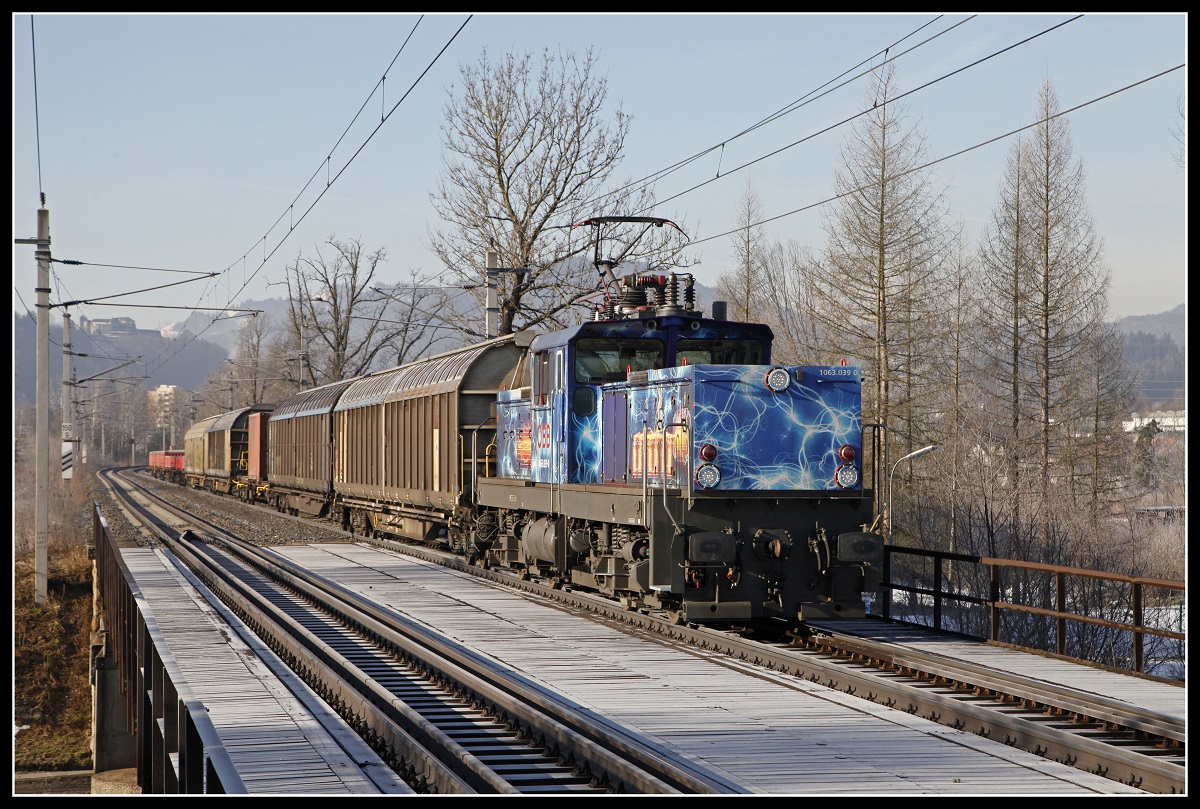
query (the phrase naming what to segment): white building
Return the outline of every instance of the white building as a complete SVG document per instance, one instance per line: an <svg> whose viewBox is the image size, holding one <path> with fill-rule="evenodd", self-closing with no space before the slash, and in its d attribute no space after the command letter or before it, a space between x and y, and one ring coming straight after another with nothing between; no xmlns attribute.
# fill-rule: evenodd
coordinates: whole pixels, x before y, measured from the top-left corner
<svg viewBox="0 0 1200 809"><path fill-rule="evenodd" d="M1186 432L1186 410L1176 410L1174 411L1155 411L1147 413L1132 413L1130 420L1123 421L1123 428L1125 432L1137 432L1152 421L1156 421L1160 430L1164 432Z"/></svg>

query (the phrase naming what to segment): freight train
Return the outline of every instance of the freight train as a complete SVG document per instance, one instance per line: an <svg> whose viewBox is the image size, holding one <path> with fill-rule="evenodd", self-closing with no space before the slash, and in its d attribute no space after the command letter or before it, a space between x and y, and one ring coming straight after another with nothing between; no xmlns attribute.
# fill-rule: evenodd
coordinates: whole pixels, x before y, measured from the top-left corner
<svg viewBox="0 0 1200 809"><path fill-rule="evenodd" d="M769 326L705 315L695 307L693 278L687 274L634 273L616 279L597 242L596 263L607 282L592 321L549 333L521 331L389 369L307 390L275 404L240 409L196 423L185 436L186 482L270 505L291 514L330 518L355 535L402 537L450 549L474 562L608 595L630 607L668 610L682 621L698 623L863 617L865 596L878 588L884 539L873 531L873 494L863 486L864 452L860 367L775 365ZM639 221L661 226L666 220L604 217L585 224Z"/></svg>

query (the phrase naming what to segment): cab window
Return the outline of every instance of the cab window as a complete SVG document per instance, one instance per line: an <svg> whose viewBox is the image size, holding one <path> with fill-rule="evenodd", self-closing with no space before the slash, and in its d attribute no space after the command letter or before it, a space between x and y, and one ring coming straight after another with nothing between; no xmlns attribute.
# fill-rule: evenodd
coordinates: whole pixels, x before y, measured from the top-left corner
<svg viewBox="0 0 1200 809"><path fill-rule="evenodd" d="M552 360L551 351L539 351L534 355L533 370L533 391L535 403L545 404L547 395L550 391L553 383L552 372Z"/></svg>
<svg viewBox="0 0 1200 809"><path fill-rule="evenodd" d="M651 339L631 339L581 338L576 345L574 368L574 377L577 382L594 385L625 380L629 372L663 367L664 346L662 341Z"/></svg>
<svg viewBox="0 0 1200 809"><path fill-rule="evenodd" d="M764 353L761 341L748 339L738 340L682 339L677 342L676 357L676 365L762 365Z"/></svg>

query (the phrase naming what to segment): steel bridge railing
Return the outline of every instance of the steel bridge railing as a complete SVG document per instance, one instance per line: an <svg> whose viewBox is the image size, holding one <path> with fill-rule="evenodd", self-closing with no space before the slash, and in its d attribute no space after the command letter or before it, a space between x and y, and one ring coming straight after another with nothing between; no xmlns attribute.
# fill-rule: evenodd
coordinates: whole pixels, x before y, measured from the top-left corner
<svg viewBox="0 0 1200 809"><path fill-rule="evenodd" d="M903 609L909 621L1024 648L1039 649L1082 660L1106 656L1113 665L1145 674L1147 637L1178 641L1180 662L1183 657L1186 583L1182 581L1125 575L1087 569L886 545L881 587L881 615L890 619ZM1163 612L1173 615L1180 631L1164 626ZM1050 633L1053 637L1052 649L1031 640ZM1092 627L1097 638L1086 638L1082 627ZM1031 616L1029 621L1016 620L1016 616ZM986 624L981 627L980 613L986 616ZM1038 617L1048 629L1039 629Z"/></svg>
<svg viewBox="0 0 1200 809"><path fill-rule="evenodd" d="M154 618L144 609L145 599L112 538L99 503L94 503L90 552L94 561L98 629L94 634L92 650L92 677L97 701L94 760L96 773L128 766L136 760L138 785L143 794L194 793L198 794L245 793L245 787L202 702L193 696Z"/></svg>

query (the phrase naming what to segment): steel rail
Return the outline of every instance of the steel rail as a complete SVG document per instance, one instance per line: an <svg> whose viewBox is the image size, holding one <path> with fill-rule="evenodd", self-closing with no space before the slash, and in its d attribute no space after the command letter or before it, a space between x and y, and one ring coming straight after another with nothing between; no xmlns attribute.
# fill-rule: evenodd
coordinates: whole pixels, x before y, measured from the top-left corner
<svg viewBox="0 0 1200 809"><path fill-rule="evenodd" d="M1139 749L1127 747L1127 740L1110 735L1111 743L1082 735L1087 727L1048 726L1054 718L1027 711L1023 716L1012 711L1023 699L1053 706L1051 688L1044 683L1038 699L1021 692L1031 681L1008 678L1004 673L977 667L977 675L987 670L998 694L1013 694L1014 700L995 709L965 701L962 693L940 694L930 690L928 680L951 673L946 660L919 662L917 652L910 650L913 676L904 681L863 664L858 670L842 659L827 659L826 653L782 644L774 645L713 628L682 625L672 616L630 611L607 599L558 585L520 579L505 572L471 566L452 556L422 547L383 539L368 541L485 578L631 626L854 695L984 737L998 739L1010 745L1157 794L1179 794L1185 791L1187 769L1178 762L1165 760L1161 756L1182 757L1183 747L1148 753L1148 744ZM1179 729L1174 720L1157 714L1125 711L1123 727L1150 733L1155 726L1169 731L1163 736L1174 741ZM1071 711L1066 705L1085 706L1095 695L1064 689L1060 693L1064 711ZM1097 710L1113 714L1114 706L1102 698L1097 700ZM963 668L952 680L969 683L971 672ZM923 672L922 668L937 668L938 672Z"/></svg>
<svg viewBox="0 0 1200 809"><path fill-rule="evenodd" d="M1147 710L1094 693L1085 693L1080 690L943 656L933 652L905 648L897 651L895 644L882 644L856 637L831 633L813 638L815 642L829 649L887 664L896 668L907 668L972 687L1015 696L1063 712L1100 721L1182 744L1186 738L1186 723L1178 718Z"/></svg>
<svg viewBox="0 0 1200 809"><path fill-rule="evenodd" d="M266 574L376 642L389 647L395 655L419 660L438 680L456 683L457 689L488 705L510 725L519 725L523 736L538 740L592 774L592 780L612 791L646 793L743 793L751 789L719 773L710 772L685 757L676 756L639 732L583 707L452 641L325 578L311 574L274 553L207 526L206 545L218 544L242 563ZM209 573L213 560L196 546L196 535L185 533L170 545L192 568L238 612L248 616L256 609L264 612L266 617L248 619L282 648L282 656L321 674L336 701L354 705L354 715L361 715L373 705L396 704L396 698L378 690L374 680L337 649L318 640L294 641L288 635L304 636L298 622L273 605L265 603L254 586L243 583L219 565ZM464 765L478 781L472 789L469 776L460 783L442 773L436 762L424 760L410 768L438 790L455 793L477 791L513 792L470 752L450 743L451 754L442 757L461 770ZM407 715L400 727L419 742L415 745L393 728L375 727L372 732L393 738L393 749L413 749L447 742L417 716ZM364 699L362 691L375 691ZM354 685L359 678L367 685Z"/></svg>
<svg viewBox="0 0 1200 809"><path fill-rule="evenodd" d="M1151 713L1137 713L1096 695L1019 678L1015 679L985 667L957 666L947 659L922 658L914 649L899 654L892 643L875 656L893 669L888 673L868 665L864 646L854 660L832 658L829 650L799 648L787 643L771 644L712 628L680 625L676 617L629 610L611 600L583 592L574 592L561 582L545 583L471 565L452 555L423 546L383 538L355 538L480 577L611 620L848 693L983 736L1152 792L1169 794L1184 792L1186 775L1180 729L1176 720ZM1163 739L1162 749L1134 748L1114 730L1122 729ZM1099 719L1106 726L1094 732L1085 722L1067 723L1059 713ZM982 703L984 698L965 690L1012 697L991 709ZM1108 741L1087 737L1086 732L1107 736ZM896 672L908 675L902 681Z"/></svg>

